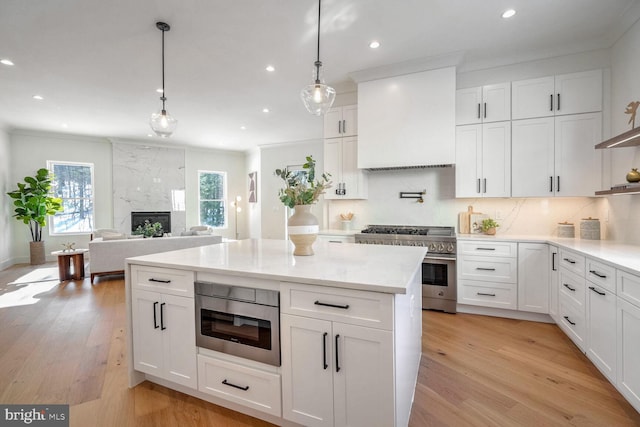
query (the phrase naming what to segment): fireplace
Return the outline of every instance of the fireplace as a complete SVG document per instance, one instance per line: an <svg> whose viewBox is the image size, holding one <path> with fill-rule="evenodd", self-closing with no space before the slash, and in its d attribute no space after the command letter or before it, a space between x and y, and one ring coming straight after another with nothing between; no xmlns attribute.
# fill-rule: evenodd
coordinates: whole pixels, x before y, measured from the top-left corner
<svg viewBox="0 0 640 427"><path fill-rule="evenodd" d="M146 212L131 212L131 231L133 232L140 226L144 226L145 221L148 221L152 224L158 222L162 225L163 231L165 233L171 233L171 211L148 211Z"/></svg>

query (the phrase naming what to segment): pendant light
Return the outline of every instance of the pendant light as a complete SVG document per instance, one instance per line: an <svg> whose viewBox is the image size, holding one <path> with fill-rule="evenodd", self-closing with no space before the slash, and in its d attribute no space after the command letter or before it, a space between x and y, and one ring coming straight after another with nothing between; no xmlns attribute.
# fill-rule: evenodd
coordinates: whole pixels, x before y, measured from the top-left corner
<svg viewBox="0 0 640 427"><path fill-rule="evenodd" d="M320 59L320 29L321 7L321 0L318 0L318 28L317 51L317 58L314 64L315 68L315 83L309 85L302 89L301 94L301 98L306 108L310 113L318 116L326 113L334 102L336 93L335 89L323 83L321 79L320 70L322 66Z"/></svg>
<svg viewBox="0 0 640 427"><path fill-rule="evenodd" d="M170 115L166 110L165 105L166 98L165 83L164 51L164 38L165 32L170 30L169 24L162 22L157 22L156 27L162 31L162 95L160 99L162 102L162 107L160 111L151 115L150 125L153 131L159 136L163 138L170 137L177 127L177 120Z"/></svg>

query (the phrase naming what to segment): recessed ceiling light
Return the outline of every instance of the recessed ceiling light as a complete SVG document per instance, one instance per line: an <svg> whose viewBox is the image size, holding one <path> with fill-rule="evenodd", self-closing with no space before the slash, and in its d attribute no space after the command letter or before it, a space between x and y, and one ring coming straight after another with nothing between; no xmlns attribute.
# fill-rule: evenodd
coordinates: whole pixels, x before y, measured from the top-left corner
<svg viewBox="0 0 640 427"><path fill-rule="evenodd" d="M374 40L369 43L369 47L372 49L376 49L380 47L380 42Z"/></svg>
<svg viewBox="0 0 640 427"><path fill-rule="evenodd" d="M62 123L61 126L63 128L68 128L68 124L64 123Z"/></svg>
<svg viewBox="0 0 640 427"><path fill-rule="evenodd" d="M516 13L517 12L513 9L509 9L505 11L504 11L502 15L502 18L506 18L505 19L513 17Z"/></svg>
<svg viewBox="0 0 640 427"><path fill-rule="evenodd" d="M157 88L159 89L156 89L157 94L158 93L162 93L164 92L162 88Z"/></svg>
<svg viewBox="0 0 640 427"><path fill-rule="evenodd" d="M4 65L9 66L13 66L14 64L11 60L7 59L2 59L0 62L1 63Z"/></svg>
<svg viewBox="0 0 640 427"><path fill-rule="evenodd" d="M265 69L266 71L271 72L275 71L275 67L271 65L268 65Z"/></svg>
<svg viewBox="0 0 640 427"><path fill-rule="evenodd" d="M43 100L44 98L42 96L38 95L33 95L32 99L33 98L35 100Z"/></svg>
<svg viewBox="0 0 640 427"><path fill-rule="evenodd" d="M268 113L270 112L269 108L263 108L262 112L264 113Z"/></svg>
<svg viewBox="0 0 640 427"><path fill-rule="evenodd" d="M147 137L153 137L153 135L151 134L147 134ZM150 147L146 147L144 148L148 148Z"/></svg>
<svg viewBox="0 0 640 427"><path fill-rule="evenodd" d="M242 130L246 130L247 129L246 126L242 125L244 126L240 126L241 131Z"/></svg>

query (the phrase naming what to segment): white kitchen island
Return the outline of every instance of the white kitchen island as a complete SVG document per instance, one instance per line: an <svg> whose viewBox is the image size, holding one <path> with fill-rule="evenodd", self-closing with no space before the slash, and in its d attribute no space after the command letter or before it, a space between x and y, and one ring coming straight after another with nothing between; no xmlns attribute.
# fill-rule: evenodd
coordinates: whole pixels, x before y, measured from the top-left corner
<svg viewBox="0 0 640 427"><path fill-rule="evenodd" d="M421 267L426 248L315 242L313 256L293 256L291 243L283 240L243 240L126 259L126 286L129 350L129 383L131 387L147 380L282 426L408 426L421 353ZM281 366L274 366L196 346L194 281L280 291L280 328ZM314 304L318 299L335 303L342 308ZM229 383L242 385L228 388Z"/></svg>

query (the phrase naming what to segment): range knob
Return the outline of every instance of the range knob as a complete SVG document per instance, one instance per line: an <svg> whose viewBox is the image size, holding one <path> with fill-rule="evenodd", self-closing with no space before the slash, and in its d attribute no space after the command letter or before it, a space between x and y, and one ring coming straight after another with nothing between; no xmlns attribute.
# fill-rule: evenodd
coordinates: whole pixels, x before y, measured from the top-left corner
<svg viewBox="0 0 640 427"><path fill-rule="evenodd" d="M445 248L445 247L444 243L440 243L438 246L438 249L440 253L444 252Z"/></svg>
<svg viewBox="0 0 640 427"><path fill-rule="evenodd" d="M450 253L454 253L455 251L454 245L453 243L449 243L447 246L447 252Z"/></svg>

